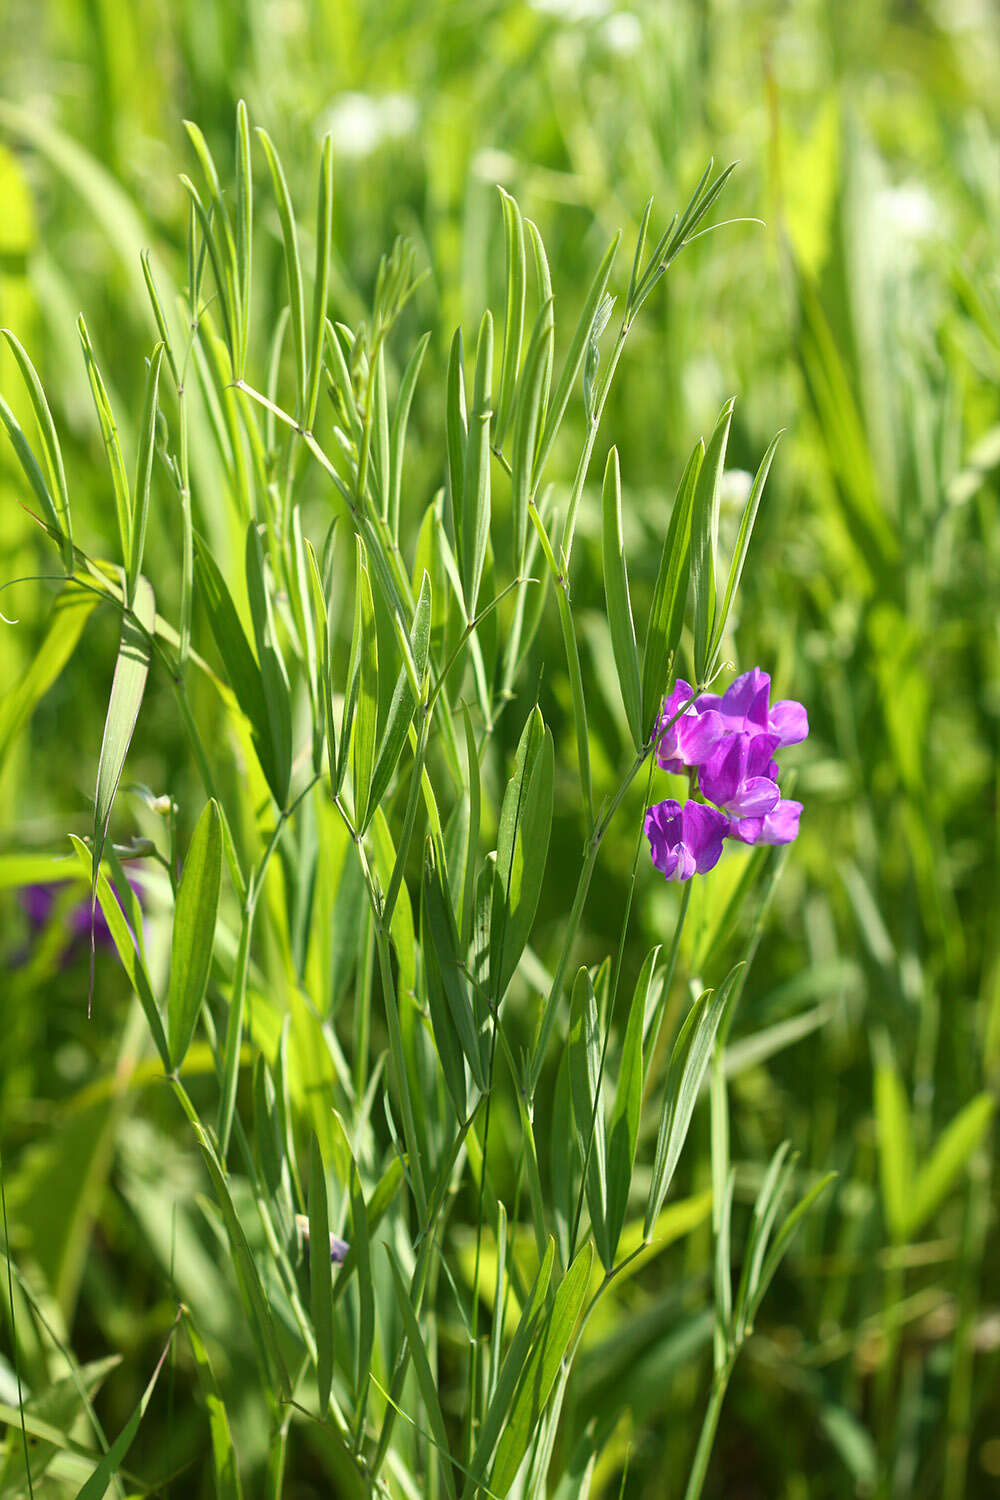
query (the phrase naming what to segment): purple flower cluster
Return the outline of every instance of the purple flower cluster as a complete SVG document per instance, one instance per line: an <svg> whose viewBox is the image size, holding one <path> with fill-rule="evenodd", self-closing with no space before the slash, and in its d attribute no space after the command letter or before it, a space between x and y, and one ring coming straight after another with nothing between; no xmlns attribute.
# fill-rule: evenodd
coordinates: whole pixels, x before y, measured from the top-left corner
<svg viewBox="0 0 1000 1500"><path fill-rule="evenodd" d="M749 844L787 844L797 837L802 804L781 797L774 754L779 748L801 742L808 735L808 719L804 705L789 699L770 704L770 677L756 667L740 676L722 696L703 694L695 698L689 684L679 679L663 707L658 763L667 771L694 776L705 802L666 800L647 810L645 825L653 863L668 880L683 880L712 869L720 858L725 837Z"/></svg>

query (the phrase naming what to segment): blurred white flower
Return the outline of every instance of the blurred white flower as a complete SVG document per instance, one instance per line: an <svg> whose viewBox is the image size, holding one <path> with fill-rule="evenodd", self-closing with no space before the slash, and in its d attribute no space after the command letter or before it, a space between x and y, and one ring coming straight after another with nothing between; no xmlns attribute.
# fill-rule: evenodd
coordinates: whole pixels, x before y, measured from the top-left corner
<svg viewBox="0 0 1000 1500"><path fill-rule="evenodd" d="M724 472L720 485L720 507L724 510L742 510L749 496L753 482L753 475L744 469L731 469Z"/></svg>
<svg viewBox="0 0 1000 1500"><path fill-rule="evenodd" d="M894 240L912 243L926 238L941 227L941 214L933 197L921 183L905 183L895 186L886 186L877 193L876 212Z"/></svg>
<svg viewBox="0 0 1000 1500"><path fill-rule="evenodd" d="M642 27L638 18L634 13L622 11L609 15L600 29L600 35L604 44L609 51L621 56L631 55L640 49L643 37Z"/></svg>
<svg viewBox="0 0 1000 1500"><path fill-rule="evenodd" d="M607 15L610 8L608 0L530 0L533 8L540 12L556 17L568 23L598 19Z"/></svg>
<svg viewBox="0 0 1000 1500"><path fill-rule="evenodd" d="M418 117L417 102L412 96L400 92L376 96L354 92L340 94L328 111L324 126L332 133L335 151L342 157L362 159L374 153L384 141L404 137L415 128Z"/></svg>

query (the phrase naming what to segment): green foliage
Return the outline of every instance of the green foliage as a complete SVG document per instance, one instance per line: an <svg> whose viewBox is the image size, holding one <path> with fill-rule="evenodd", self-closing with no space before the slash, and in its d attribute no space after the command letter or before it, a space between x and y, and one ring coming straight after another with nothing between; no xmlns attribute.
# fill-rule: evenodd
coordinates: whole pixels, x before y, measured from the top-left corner
<svg viewBox="0 0 1000 1500"><path fill-rule="evenodd" d="M994 1482L995 1102L1000 1016L996 979L997 373L994 40L981 20L943 8L791 7L773 15L678 6L406 6L62 3L40 28L16 0L0 24L0 543L6 599L0 637L1 1154L8 1280L0 1323L0 1493L48 1496L140 1493L569 1497L720 1493L752 1476L760 1494L986 1496ZM714 691L757 662L810 710L811 738L794 757L803 833L792 851L738 849L682 891L650 871L640 830L644 807L681 787L654 766L652 738L664 695L678 676ZM39 881L54 898L42 925L28 924L17 890ZM88 1021L90 920L98 938Z"/></svg>

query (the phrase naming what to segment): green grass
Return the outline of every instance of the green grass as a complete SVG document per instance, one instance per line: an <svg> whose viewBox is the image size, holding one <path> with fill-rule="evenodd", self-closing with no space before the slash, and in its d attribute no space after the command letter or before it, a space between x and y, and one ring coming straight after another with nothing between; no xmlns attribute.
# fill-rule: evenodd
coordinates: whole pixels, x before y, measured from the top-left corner
<svg viewBox="0 0 1000 1500"><path fill-rule="evenodd" d="M1000 1474L994 1109L1000 1051L997 873L999 338L996 28L959 6L577 7L497 3L83 4L10 2L0 19L0 314L36 367L52 418L0 344L0 393L38 461L38 486L0 438L0 584L0 655L0 1135L9 1284L0 1300L0 1495L38 1494L650 1496L840 1497L986 1497ZM664 884L638 841L645 802L677 789L642 759L658 671L641 665L675 495L692 448L736 392L718 527L723 570L736 545L746 481L783 428L721 650L740 671L758 663L810 710L810 739L787 756L806 812L788 854L736 851L686 889ZM684 246L631 321L629 270L650 195L647 254L689 200L709 159L740 162L701 226L736 220ZM122 864L145 872L140 954L100 881L123 954L97 949L90 1019L87 944L69 946L69 910L88 896L106 825L103 872L123 892ZM829 1174L755 1310L753 1242L774 1187L786 1188L773 1228ZM614 447L638 664L632 674L620 578L606 574ZM662 1103L692 1120L661 1208L654 1167ZM685 1014L714 1023L731 997L704 1080L684 1076ZM41 932L28 930L17 889L71 879ZM527 503L534 405L553 431L536 513ZM449 531L464 592L482 614L466 639L441 547ZM352 1245L330 1280L297 1218ZM589 355L606 251L619 230L609 322ZM675 670L691 675L704 613L691 598ZM655 1035L635 1052L654 944ZM463 331L467 437L457 391L457 326Z"/></svg>

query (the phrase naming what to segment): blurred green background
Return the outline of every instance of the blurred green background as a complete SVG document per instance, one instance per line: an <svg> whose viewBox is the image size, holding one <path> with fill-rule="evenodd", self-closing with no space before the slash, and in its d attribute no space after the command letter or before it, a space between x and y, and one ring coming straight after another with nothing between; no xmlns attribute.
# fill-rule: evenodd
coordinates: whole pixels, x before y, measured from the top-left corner
<svg viewBox="0 0 1000 1500"><path fill-rule="evenodd" d="M1000 400L1000 156L1000 17L988 0L929 3L607 3L603 0L414 4L409 0L6 0L0 10L0 323L17 331L42 374L66 451L76 523L95 555L113 552L114 518L73 323L84 311L117 409L138 420L137 373L155 335L137 259L144 246L181 265L187 212L177 173L193 168L182 119L195 119L228 171L237 98L277 142L298 204L312 204L319 139L333 131L336 175L334 316L352 325L364 315L380 254L404 232L431 273L407 317L433 336L417 399L408 506L416 516L442 480L440 392L450 333L499 301L504 251L495 183L512 191L543 232L568 328L610 234L625 230L618 293L646 197L654 195L654 233L685 203L708 158L741 162L724 200L725 216L757 216L697 241L664 279L631 339L601 432L621 450L631 566L651 586L666 517L685 456L731 392L739 394L729 464L752 471L776 429L786 427L742 586L735 636L741 669L759 663L808 708L813 733L796 761L804 821L773 904L740 1027L774 1043L733 1076L734 1153L752 1164L789 1136L811 1172L836 1167L841 1180L800 1238L729 1394L708 1493L734 1500L815 1500L844 1495L989 1496L1000 1482L1000 1288L993 1139L983 1136L939 1205L912 1233L894 1226L873 1077L891 1075L908 1105L916 1161L926 1161L961 1106L1000 1081L1000 960L997 875L997 745L1000 722ZM105 1393L109 1430L124 1422L173 1313L152 1225L160 1178L189 1172L171 1111L133 1091L98 1111L85 1090L115 1069L124 1009L85 1022L86 963L62 961L56 933L32 948L14 892L0 889L0 1130L12 1209L81 1358L125 1354ZM0 850L53 847L69 828L85 832L117 630L100 614L24 734L0 745ZM710 1243L704 1223L639 1293L649 1336L628 1350L633 1452L625 1494L656 1497L683 1467L703 1393L705 1352L671 1338L673 1307L705 1270ZM598 780L630 760L602 618L598 490L582 506L574 602L579 610ZM190 770L173 699L155 684L148 694L126 778L180 795ZM24 490L7 444L0 448L0 582L52 570L53 556L17 504ZM609 838L589 901L585 958L615 945L635 835L624 827ZM52 593L28 584L1 597L0 695L19 678L38 644ZM569 695L552 611L544 712L573 764ZM266 348L268 309L281 299L277 217L266 206L256 319ZM147 544L161 599L177 598L176 526L161 506ZM642 881L632 967L673 911L661 881ZM167 1472L157 1456L171 1414L159 1397L136 1453L137 1472ZM613 1401L618 1372L612 1350L584 1369L582 1403ZM568 818L552 834L571 898L580 834ZM188 1276L226 1305L209 1250L192 1241ZM295 1494L326 1493L317 1456L298 1470ZM15 368L0 353L0 390L23 412ZM564 894L548 885L540 923L557 931ZM707 1185L705 1121L691 1183ZM67 1143L88 1139L85 1177ZM2 1357L2 1401L11 1402L11 1364ZM742 498L737 472L724 525Z"/></svg>

